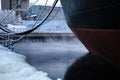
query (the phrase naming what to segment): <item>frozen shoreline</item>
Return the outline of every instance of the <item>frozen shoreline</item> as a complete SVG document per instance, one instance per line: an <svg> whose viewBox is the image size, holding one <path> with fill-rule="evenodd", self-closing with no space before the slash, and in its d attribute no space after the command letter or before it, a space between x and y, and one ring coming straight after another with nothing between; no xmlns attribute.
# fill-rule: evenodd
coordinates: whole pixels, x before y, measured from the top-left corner
<svg viewBox="0 0 120 80"><path fill-rule="evenodd" d="M26 59L26 57L20 54L15 53L4 47L0 45L0 59L1 57L0 64L0 80L51 80L53 79L49 78L47 73L45 72L36 70L35 68L30 65L25 61Z"/></svg>

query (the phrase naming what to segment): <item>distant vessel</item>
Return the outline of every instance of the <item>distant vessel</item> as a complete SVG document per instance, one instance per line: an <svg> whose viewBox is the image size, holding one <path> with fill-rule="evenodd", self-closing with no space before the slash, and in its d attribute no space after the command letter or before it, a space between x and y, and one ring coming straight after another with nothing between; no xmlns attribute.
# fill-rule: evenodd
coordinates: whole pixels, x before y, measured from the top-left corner
<svg viewBox="0 0 120 80"><path fill-rule="evenodd" d="M76 35L82 42L87 48L90 52L94 53L100 56L107 61L118 67L120 67L120 31L120 11L119 13L120 7L120 0L61 0L61 2L65 16L67 23L72 30Z"/></svg>

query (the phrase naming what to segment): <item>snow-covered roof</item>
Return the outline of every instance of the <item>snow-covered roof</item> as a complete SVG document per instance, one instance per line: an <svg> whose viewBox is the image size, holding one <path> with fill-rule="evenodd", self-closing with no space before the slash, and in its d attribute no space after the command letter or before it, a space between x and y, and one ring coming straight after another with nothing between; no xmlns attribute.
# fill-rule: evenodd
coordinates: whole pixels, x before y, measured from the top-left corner
<svg viewBox="0 0 120 80"><path fill-rule="evenodd" d="M62 21L54 21L46 22L35 31L35 32L44 33L72 33L72 32L66 23L65 20L60 20ZM32 22L28 24L26 24L27 27L30 28L34 26L32 25L36 22ZM38 23L39 23L39 22L38 21Z"/></svg>
<svg viewBox="0 0 120 80"><path fill-rule="evenodd" d="M26 26L22 25L17 25L7 24L7 28L9 29L14 28L21 29L22 28L26 28Z"/></svg>

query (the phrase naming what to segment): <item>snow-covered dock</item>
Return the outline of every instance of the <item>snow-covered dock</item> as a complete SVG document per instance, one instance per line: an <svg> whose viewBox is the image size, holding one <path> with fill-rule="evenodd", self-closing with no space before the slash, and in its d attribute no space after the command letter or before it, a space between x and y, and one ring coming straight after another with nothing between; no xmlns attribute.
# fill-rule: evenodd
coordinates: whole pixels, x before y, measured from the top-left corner
<svg viewBox="0 0 120 80"><path fill-rule="evenodd" d="M26 57L20 54L18 54L14 52L13 52L6 48L0 45L0 80L53 80L49 78L47 73L45 72L36 70L35 68L30 65L25 61L26 59Z"/></svg>

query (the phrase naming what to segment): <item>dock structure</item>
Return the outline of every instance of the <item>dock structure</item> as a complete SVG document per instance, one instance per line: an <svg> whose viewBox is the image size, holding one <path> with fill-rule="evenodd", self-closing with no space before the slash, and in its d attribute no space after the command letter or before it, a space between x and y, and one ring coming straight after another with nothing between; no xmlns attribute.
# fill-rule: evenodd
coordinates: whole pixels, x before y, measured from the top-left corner
<svg viewBox="0 0 120 80"><path fill-rule="evenodd" d="M75 38L76 36L72 33L31 33L27 35L21 40L18 42L36 42L43 41L43 42L49 39L62 40L70 40ZM20 37L20 35L16 35L12 38L16 39Z"/></svg>
<svg viewBox="0 0 120 80"><path fill-rule="evenodd" d="M22 14L22 18L25 19L25 12L27 8L29 5L29 0L22 0L20 4L20 5L17 6L15 10L16 11L16 15L21 14ZM1 0L1 10L12 10L18 2L20 0Z"/></svg>
<svg viewBox="0 0 120 80"><path fill-rule="evenodd" d="M24 20L36 20L36 19L39 15L39 13L40 15L42 11L43 13L39 19L39 20L43 19L43 18L46 14L44 13L46 13L53 7L49 6L39 5L34 5L30 7L30 0L21 0L21 3L18 5L17 6L15 10L16 14L17 15L21 15L23 21ZM12 10L18 2L20 0L1 0L1 10ZM54 17L54 16L56 17L52 20L61 20L65 19L64 16L63 11L61 6L56 6L58 7L55 7L51 15L50 14L50 18ZM44 12L43 10L44 8Z"/></svg>
<svg viewBox="0 0 120 80"><path fill-rule="evenodd" d="M61 7L57 7L53 10L54 11L52 12L56 14L52 14L50 16L50 21L52 17L53 18L51 22L48 21L49 24L43 25L43 28L42 26L39 30L39 28L34 32L27 35L25 37L23 40L30 39L28 40L38 39L36 40L40 39L53 38L69 38L67 39L74 37L74 34L67 28L65 27L69 27L65 24L64 18L65 20L64 16L63 11ZM27 8L29 5L29 0L22 0L21 4L17 6L15 10L17 15L20 13L21 15L22 13L22 19L24 20L26 17L26 13L25 13ZM20 0L1 0L1 9L4 10L10 10L14 8L16 3ZM35 22L34 20L32 23L32 19L30 23L30 21L27 22L26 20L25 23L23 22L19 24L22 24L28 27L24 28L20 28L18 29L13 27L12 29L9 29L16 32L22 32L27 30L32 27L31 24L32 26ZM38 6L34 5L31 9L30 7L30 11L28 9L28 13L29 12L35 12L33 13L39 15L39 13L34 13L37 12L38 12L39 8L44 9L44 7L46 7L46 9L44 11L46 14L51 7L50 6ZM12 38L19 38L20 36L21 35L16 35ZM41 17L41 20L44 16L46 15L42 14L43 17ZM51 30L50 26L51 27L53 28ZM38 9L36 8L37 6L38 8ZM33 10L35 9L36 11ZM49 25L50 27L48 27ZM31 14L32 16L32 13Z"/></svg>
<svg viewBox="0 0 120 80"><path fill-rule="evenodd" d="M13 9L13 8L17 3L19 0L1 0L1 9L4 10L9 10ZM29 5L29 0L22 0L21 3L21 5L18 5L16 8L16 9L19 8L22 10L23 9L27 9L27 8Z"/></svg>

